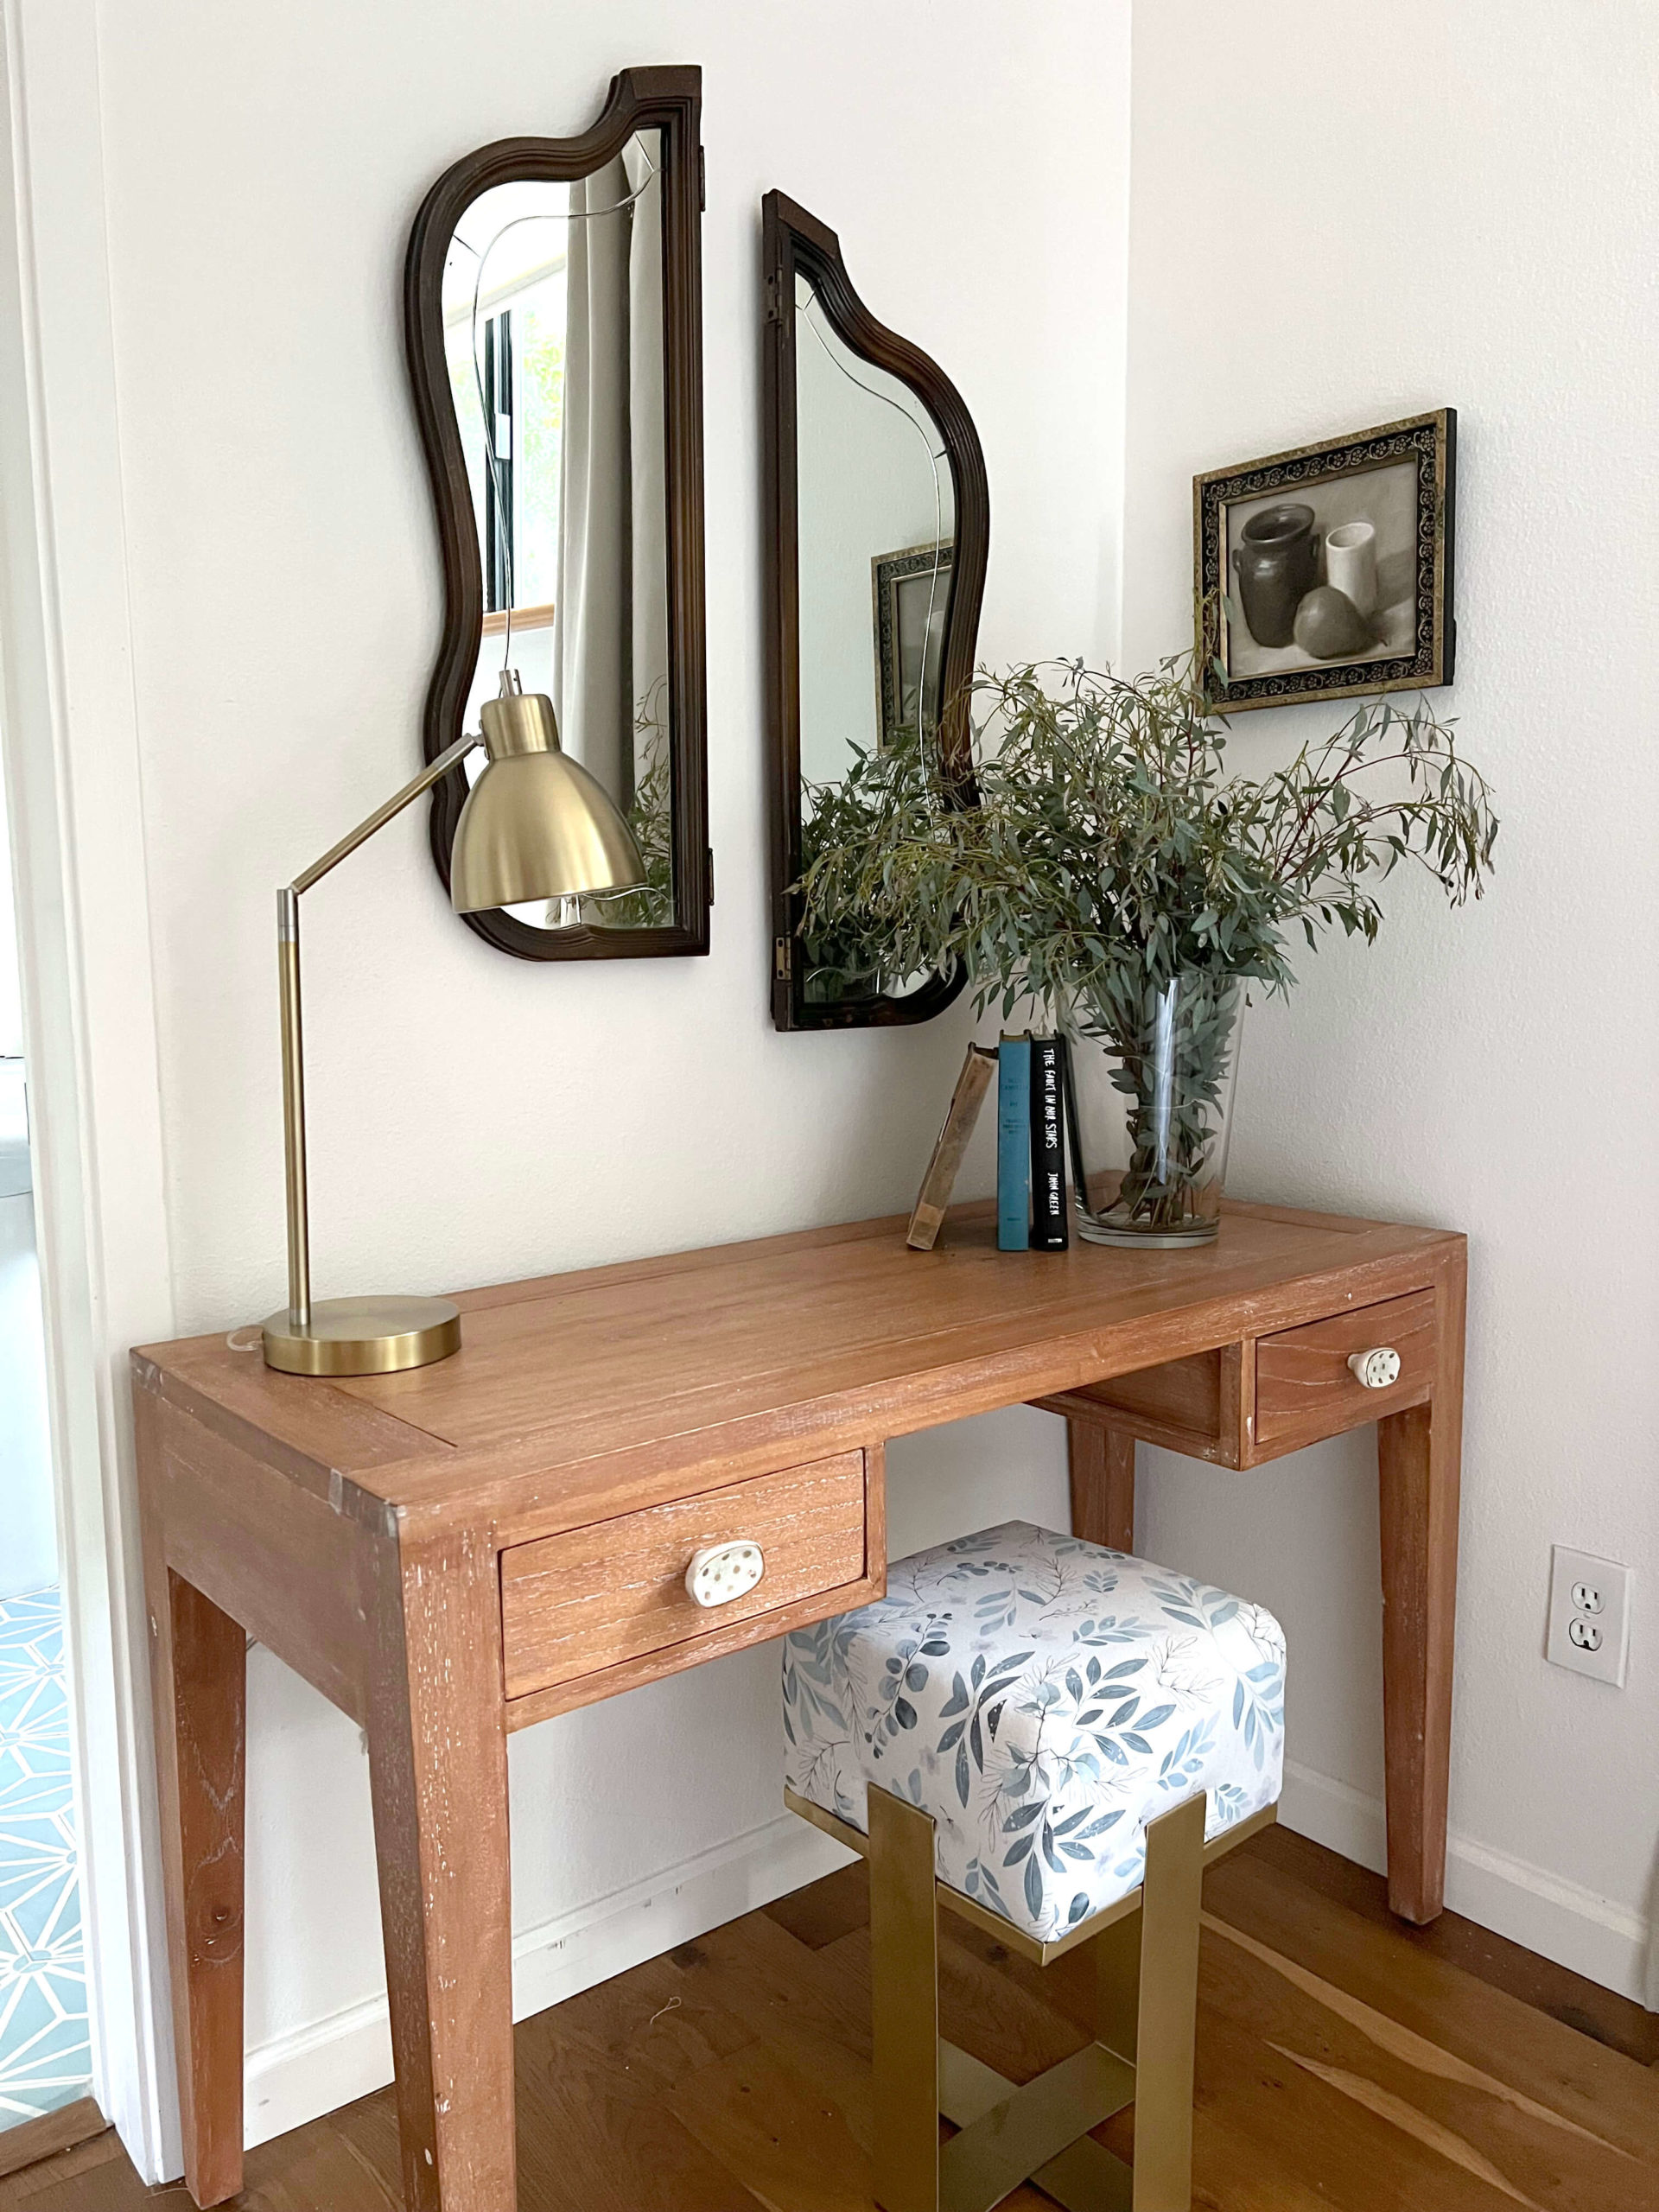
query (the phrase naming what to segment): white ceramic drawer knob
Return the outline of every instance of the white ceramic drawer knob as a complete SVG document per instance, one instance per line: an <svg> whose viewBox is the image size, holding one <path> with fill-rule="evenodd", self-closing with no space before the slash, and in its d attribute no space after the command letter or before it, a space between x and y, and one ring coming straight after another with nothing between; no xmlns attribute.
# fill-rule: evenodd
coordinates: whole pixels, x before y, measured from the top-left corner
<svg viewBox="0 0 1659 2212"><path fill-rule="evenodd" d="M1347 1363L1360 1383L1370 1390L1390 1388L1398 1379L1401 1372L1401 1360L1396 1350L1385 1346L1355 1353L1349 1357Z"/></svg>
<svg viewBox="0 0 1659 2212"><path fill-rule="evenodd" d="M693 1554L684 1578L686 1591L696 1604L704 1607L716 1607L747 1594L758 1584L764 1572L764 1559L759 1546L745 1540L701 1548Z"/></svg>

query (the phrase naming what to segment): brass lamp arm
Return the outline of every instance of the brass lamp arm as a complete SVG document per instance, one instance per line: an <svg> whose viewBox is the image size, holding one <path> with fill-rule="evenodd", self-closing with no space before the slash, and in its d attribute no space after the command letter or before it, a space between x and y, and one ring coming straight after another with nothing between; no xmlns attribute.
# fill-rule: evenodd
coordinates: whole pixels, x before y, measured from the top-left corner
<svg viewBox="0 0 1659 2212"><path fill-rule="evenodd" d="M298 898L457 765L482 739L477 734L462 735L276 895L283 1088L284 1145L289 1321L295 1331L309 1330L311 1319L298 909Z"/></svg>
<svg viewBox="0 0 1659 2212"><path fill-rule="evenodd" d="M416 776L296 878L289 888L296 897L304 893L435 784L483 741L480 734L464 734L423 768Z"/></svg>

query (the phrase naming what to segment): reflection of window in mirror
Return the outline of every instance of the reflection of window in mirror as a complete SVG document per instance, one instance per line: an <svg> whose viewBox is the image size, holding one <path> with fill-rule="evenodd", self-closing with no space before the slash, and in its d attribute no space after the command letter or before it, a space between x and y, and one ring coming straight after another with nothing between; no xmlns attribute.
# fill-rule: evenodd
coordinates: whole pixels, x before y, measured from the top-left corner
<svg viewBox="0 0 1659 2212"><path fill-rule="evenodd" d="M483 639L464 714L469 729L507 667L552 699L565 749L598 779L628 819L648 864L645 886L628 893L511 911L536 926L660 927L673 919L663 385L663 288L659 133L644 131L594 174L570 183L518 181L480 193L455 226L445 263L442 300L447 366L472 496L484 589Z"/></svg>
<svg viewBox="0 0 1659 2212"><path fill-rule="evenodd" d="M445 337L452 392L471 485L483 563L486 616L502 617L511 604L518 632L551 626L558 574L566 337L569 187L525 183L502 187L475 200L454 237L445 270ZM488 404L493 435L493 467L483 434L484 407ZM486 635L504 632L505 620L486 621Z"/></svg>

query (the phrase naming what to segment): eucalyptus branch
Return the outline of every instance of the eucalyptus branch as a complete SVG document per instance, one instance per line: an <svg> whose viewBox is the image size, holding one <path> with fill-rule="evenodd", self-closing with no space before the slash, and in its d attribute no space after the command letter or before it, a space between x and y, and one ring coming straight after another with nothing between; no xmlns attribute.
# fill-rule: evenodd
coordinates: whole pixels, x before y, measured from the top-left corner
<svg viewBox="0 0 1659 2212"><path fill-rule="evenodd" d="M1226 772L1227 726L1201 688L1192 662L1171 662L1132 681L1071 662L1022 664L976 683L977 800L961 807L915 731L901 733L880 753L856 753L846 779L809 791L800 927L812 960L855 959L859 974L900 977L961 963L983 1005L1028 994L1099 1001L1131 976L1151 986L1182 970L1246 978L1281 994L1294 982L1285 932L1299 924L1310 946L1332 925L1374 939L1382 913L1371 885L1409 857L1433 874L1453 906L1480 894L1497 836L1489 787L1424 701L1405 713L1387 702L1364 701L1339 728L1304 747L1286 767L1258 779ZM1402 774L1406 789L1392 798L1376 791L1379 776Z"/></svg>

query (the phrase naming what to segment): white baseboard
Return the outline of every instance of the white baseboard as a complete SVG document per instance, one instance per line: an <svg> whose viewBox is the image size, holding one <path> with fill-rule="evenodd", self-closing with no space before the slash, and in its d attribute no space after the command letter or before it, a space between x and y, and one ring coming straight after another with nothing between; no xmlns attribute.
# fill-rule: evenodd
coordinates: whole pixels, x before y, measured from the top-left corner
<svg viewBox="0 0 1659 2212"><path fill-rule="evenodd" d="M1286 1760L1279 1813L1281 1823L1376 1873L1385 1870L1385 1823L1382 1802L1289 1758Z"/></svg>
<svg viewBox="0 0 1659 2212"><path fill-rule="evenodd" d="M849 1862L849 1854L809 1825L787 1814L642 1883L591 1902L514 1937L514 2018L525 2018L794 1890ZM1649 1927L1641 1916L1568 1881L1454 1833L1448 1843L1447 1904L1466 1917L1639 2002L1646 1996ZM247 2144L253 2146L391 2082L392 2068L386 2004L380 1997L249 2050L245 2073ZM1281 1814L1284 1825L1375 1871L1384 1867L1384 1819L1381 1802L1294 1762L1287 1762Z"/></svg>
<svg viewBox="0 0 1659 2212"><path fill-rule="evenodd" d="M1453 1831L1447 1839L1446 1904L1454 1911L1623 1995L1649 2004L1649 1923L1640 1915L1574 1883ZM1287 1761L1280 1816L1286 1826L1380 1873L1385 1867L1385 1824L1382 1802L1294 1762Z"/></svg>
<svg viewBox="0 0 1659 2212"><path fill-rule="evenodd" d="M513 2018L528 2017L822 1877L850 1860L850 1854L802 1820L787 1814L632 1887L610 1894L514 1936ZM250 2148L391 2082L393 2074L387 2006L382 1996L249 2050L245 2069L246 2143Z"/></svg>

